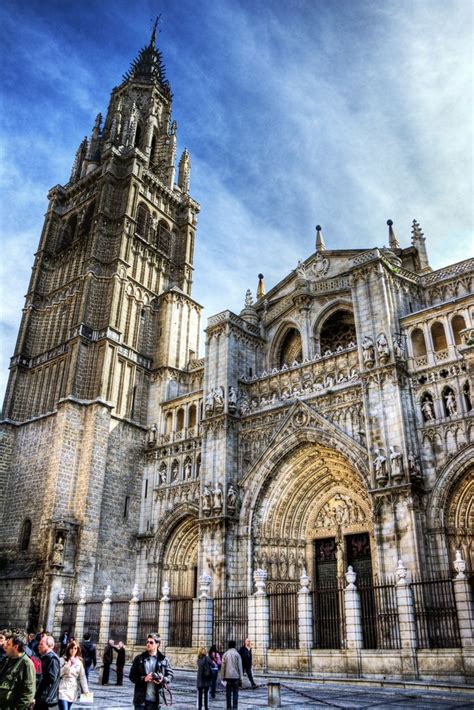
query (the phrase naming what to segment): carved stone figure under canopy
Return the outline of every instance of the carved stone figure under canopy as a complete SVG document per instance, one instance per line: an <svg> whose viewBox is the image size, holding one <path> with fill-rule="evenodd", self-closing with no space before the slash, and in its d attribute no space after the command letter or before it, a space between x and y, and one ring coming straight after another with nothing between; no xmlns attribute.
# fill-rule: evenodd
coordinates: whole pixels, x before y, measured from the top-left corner
<svg viewBox="0 0 474 710"><path fill-rule="evenodd" d="M211 509L212 494L207 484L204 487L202 495L202 507L203 511L210 511Z"/></svg>
<svg viewBox="0 0 474 710"><path fill-rule="evenodd" d="M230 512L235 510L236 504L236 493L235 489L231 483L228 488L227 497L227 507Z"/></svg>
<svg viewBox="0 0 474 710"><path fill-rule="evenodd" d="M403 477L402 464L402 454L395 450L394 446L390 446L390 459L391 473L393 478L396 479Z"/></svg>
<svg viewBox="0 0 474 710"><path fill-rule="evenodd" d="M223 506L223 493L221 485L217 484L212 493L213 499L213 511L216 513L221 513Z"/></svg>
<svg viewBox="0 0 474 710"><path fill-rule="evenodd" d="M376 448L374 451L376 457L374 460L374 467L375 475L377 480L383 480L387 479L386 466L386 457L383 456L380 450Z"/></svg>
<svg viewBox="0 0 474 710"><path fill-rule="evenodd" d="M52 565L61 565L63 561L63 555L64 549L63 538L59 536L53 548L52 561Z"/></svg>
<svg viewBox="0 0 474 710"><path fill-rule="evenodd" d="M434 408L433 403L427 396L422 403L421 408L425 421L430 421L435 419Z"/></svg>
<svg viewBox="0 0 474 710"><path fill-rule="evenodd" d="M389 357L389 351L388 342L386 337L384 333L380 333L376 341L378 354L381 361L386 361Z"/></svg>
<svg viewBox="0 0 474 710"><path fill-rule="evenodd" d="M229 387L228 395L228 399L229 409L235 409L237 405L238 394L236 388L232 386Z"/></svg>
<svg viewBox="0 0 474 710"><path fill-rule="evenodd" d="M457 408L456 401L454 395L451 391L448 391L445 396L446 407L449 415L450 416L457 414Z"/></svg>
<svg viewBox="0 0 474 710"><path fill-rule="evenodd" d="M374 363L374 347L372 338L368 337L369 336L364 336L362 343L362 352L363 360L365 364Z"/></svg>

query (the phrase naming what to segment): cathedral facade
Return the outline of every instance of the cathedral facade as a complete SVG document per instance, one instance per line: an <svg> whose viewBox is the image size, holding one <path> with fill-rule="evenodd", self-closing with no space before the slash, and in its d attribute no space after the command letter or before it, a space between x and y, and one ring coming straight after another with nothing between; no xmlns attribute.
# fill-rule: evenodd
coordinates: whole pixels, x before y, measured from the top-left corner
<svg viewBox="0 0 474 710"><path fill-rule="evenodd" d="M240 314L225 310L207 320L205 358L198 359L201 306L192 298L193 256L199 206L190 194L190 157L186 149L177 161L176 124L171 115L172 95L154 33L111 96L105 122L99 114L90 137L79 145L68 184L52 187L10 372L2 422L1 557L0 601L5 623L52 624L59 591L68 599L101 595L108 584L119 597L137 587L141 595L160 597L163 585L179 598L196 598L201 579L209 580L210 595L253 593L255 571L264 570L268 593L296 590L307 573L314 589L343 581L350 566L361 579L382 580L395 573L400 560L411 576L451 575L457 550L471 576L474 568L474 440L472 381L474 362L473 259L432 271L421 226L413 221L410 246L401 246L389 221L387 243L379 248L330 250L318 225L313 253L268 291L260 274L256 295L248 291Z"/></svg>

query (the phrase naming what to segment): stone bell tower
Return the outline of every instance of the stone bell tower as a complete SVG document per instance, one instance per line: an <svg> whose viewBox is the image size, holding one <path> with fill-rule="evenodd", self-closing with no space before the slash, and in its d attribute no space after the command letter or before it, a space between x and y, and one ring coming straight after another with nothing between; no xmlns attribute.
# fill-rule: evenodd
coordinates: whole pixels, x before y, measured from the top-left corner
<svg viewBox="0 0 474 710"><path fill-rule="evenodd" d="M7 605L15 618L29 614L31 624L48 620L54 590L64 587L68 595L84 585L88 593L115 579L115 591L130 590L135 566L130 554L137 527L143 451L149 408L151 383L160 367L184 368L198 348L200 308L191 298L194 242L199 205L189 196L190 156L185 149L175 171L177 123L171 118L172 95L156 40L156 23L149 44L141 50L118 86L113 89L105 121L97 114L90 138L84 138L77 151L68 183L51 188L45 221L34 263L15 351L13 355L1 426L3 454L0 475L5 480L0 508L11 512L8 520L0 515L2 550L6 573L0 585L0 606Z"/></svg>

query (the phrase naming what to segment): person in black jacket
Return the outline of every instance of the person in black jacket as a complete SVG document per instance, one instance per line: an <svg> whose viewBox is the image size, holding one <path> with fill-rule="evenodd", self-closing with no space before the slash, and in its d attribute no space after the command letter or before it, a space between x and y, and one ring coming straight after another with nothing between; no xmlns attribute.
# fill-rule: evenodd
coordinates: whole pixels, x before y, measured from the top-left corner
<svg viewBox="0 0 474 710"><path fill-rule="evenodd" d="M89 675L91 667L96 668L97 662L96 647L94 643L92 642L90 633L86 632L83 636L83 640L80 645L83 662L85 667L86 679L89 680Z"/></svg>
<svg viewBox="0 0 474 710"><path fill-rule="evenodd" d="M60 664L59 659L53 649L55 642L53 637L45 634L38 643L38 650L41 660L42 672L41 679L37 687L35 697L35 710L51 710L57 708L60 676Z"/></svg>
<svg viewBox="0 0 474 710"><path fill-rule="evenodd" d="M117 652L116 665L116 674L117 676L116 685L123 685L123 675L124 667L126 659L126 650L124 645L122 641L119 641L117 645L114 645L113 649Z"/></svg>
<svg viewBox="0 0 474 710"><path fill-rule="evenodd" d="M102 677L101 684L104 685L108 684L110 671L110 667L113 661L113 651L114 641L109 639L108 644L105 648L103 655L103 664Z"/></svg>
<svg viewBox="0 0 474 710"><path fill-rule="evenodd" d="M254 689L258 687L254 680L252 672L252 651L251 647L252 645L250 639L245 639L244 644L239 650L239 653L242 659L243 671L248 677L252 688Z"/></svg>
<svg viewBox="0 0 474 710"><path fill-rule="evenodd" d="M163 678L165 683L169 683L173 677L173 671L169 662L165 655L159 651L160 637L154 634L149 634L147 638L146 647L146 651L136 656L133 661L131 669L129 674L129 678L135 685L133 701L135 710L160 710L160 701L158 691L158 687L154 681Z"/></svg>

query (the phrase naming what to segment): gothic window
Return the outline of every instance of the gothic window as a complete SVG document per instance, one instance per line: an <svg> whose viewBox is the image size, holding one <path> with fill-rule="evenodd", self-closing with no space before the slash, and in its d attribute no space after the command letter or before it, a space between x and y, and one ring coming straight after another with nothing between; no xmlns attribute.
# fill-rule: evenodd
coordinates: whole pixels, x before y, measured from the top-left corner
<svg viewBox="0 0 474 710"><path fill-rule="evenodd" d="M184 429L184 411L181 407L177 413L177 431L180 431Z"/></svg>
<svg viewBox="0 0 474 710"><path fill-rule="evenodd" d="M30 519L26 518L23 522L20 535L19 541L20 551L27 551L30 543L31 533L32 524Z"/></svg>
<svg viewBox="0 0 474 710"><path fill-rule="evenodd" d="M141 125L139 122L136 129L134 143L134 147L140 147L141 137L142 132Z"/></svg>
<svg viewBox="0 0 474 710"><path fill-rule="evenodd" d="M90 232L95 209L95 203L94 201L89 204L84 213L80 221L80 233L87 234Z"/></svg>
<svg viewBox="0 0 474 710"><path fill-rule="evenodd" d="M189 428L192 428L196 426L196 407L195 405L191 405L189 409Z"/></svg>
<svg viewBox="0 0 474 710"><path fill-rule="evenodd" d="M77 214L73 214L67 221L64 225L62 229L61 236L60 249L65 249L69 247L72 243L75 237L77 226Z"/></svg>
<svg viewBox="0 0 474 710"><path fill-rule="evenodd" d="M460 332L466 327L464 317L458 314L452 318L451 324L453 335L453 340L456 345L462 345L462 340Z"/></svg>
<svg viewBox="0 0 474 710"><path fill-rule="evenodd" d="M437 322L432 325L431 332L434 351L439 352L447 349L447 344L445 332L443 324L441 322Z"/></svg>
<svg viewBox="0 0 474 710"><path fill-rule="evenodd" d="M168 412L166 419L165 433L169 435L172 431L172 424L173 420L172 413Z"/></svg>
<svg viewBox="0 0 474 710"><path fill-rule="evenodd" d="M140 203L137 208L136 215L136 233L144 239L148 239L151 223L151 216L149 211L147 207L142 203Z"/></svg>
<svg viewBox="0 0 474 710"><path fill-rule="evenodd" d="M411 339L414 357L418 358L426 356L427 353L425 340L423 332L420 328L416 328L411 335Z"/></svg>
<svg viewBox="0 0 474 710"><path fill-rule="evenodd" d="M321 327L320 332L320 351L323 356L328 351L333 353L341 349L345 349L355 346L357 342L353 313L343 309L338 309L327 318Z"/></svg>
<svg viewBox="0 0 474 710"><path fill-rule="evenodd" d="M197 479L200 475L201 467L201 455L200 453L197 457L196 462L196 477Z"/></svg>
<svg viewBox="0 0 474 710"><path fill-rule="evenodd" d="M284 337L278 350L277 360L280 369L284 364L291 366L295 361L302 362L302 349L301 336L299 332L296 328L289 328Z"/></svg>
<svg viewBox="0 0 474 710"><path fill-rule="evenodd" d="M165 254L169 255L171 247L171 233L168 227L168 224L163 220L161 220L158 225L157 233L156 238L156 247Z"/></svg>

